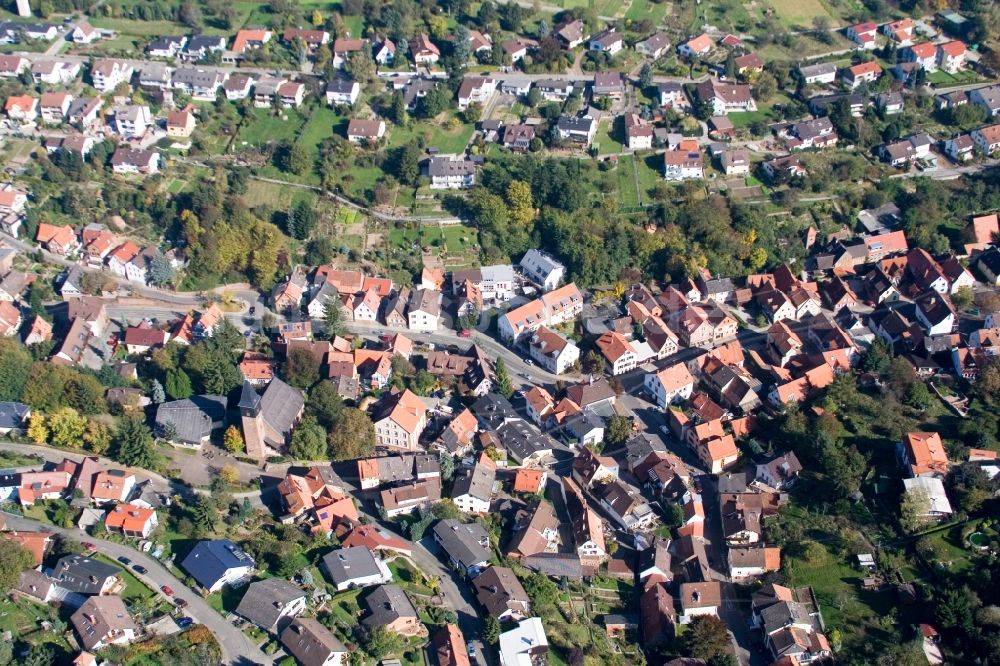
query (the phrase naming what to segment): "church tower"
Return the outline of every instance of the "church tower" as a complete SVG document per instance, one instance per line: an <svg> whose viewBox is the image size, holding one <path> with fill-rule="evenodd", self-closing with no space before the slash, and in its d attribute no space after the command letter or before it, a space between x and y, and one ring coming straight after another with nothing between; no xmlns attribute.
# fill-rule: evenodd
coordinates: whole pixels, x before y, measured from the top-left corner
<svg viewBox="0 0 1000 666"><path fill-rule="evenodd" d="M241 422L246 450L248 456L262 460L266 457L264 435L265 428L261 414L261 397L246 379L243 384L241 396L238 406L241 414Z"/></svg>

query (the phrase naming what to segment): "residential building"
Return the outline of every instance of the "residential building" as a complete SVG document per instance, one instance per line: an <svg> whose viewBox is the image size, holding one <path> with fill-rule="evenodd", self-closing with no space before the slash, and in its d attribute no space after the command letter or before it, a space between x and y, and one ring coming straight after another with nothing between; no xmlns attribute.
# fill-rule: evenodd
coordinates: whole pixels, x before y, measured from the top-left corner
<svg viewBox="0 0 1000 666"><path fill-rule="evenodd" d="M587 116L560 116L556 124L556 129L561 140L569 140L569 141L587 146L591 145L596 134L598 123L593 117Z"/></svg>
<svg viewBox="0 0 1000 666"><path fill-rule="evenodd" d="M101 93L113 92L120 85L129 81L133 74L133 66L123 60L103 59L95 62L91 69L92 86Z"/></svg>
<svg viewBox="0 0 1000 666"><path fill-rule="evenodd" d="M96 651L111 645L126 645L134 641L139 630L129 613L121 597L113 594L113 596L90 596L73 614L70 619L80 639L82 646L89 651Z"/></svg>
<svg viewBox="0 0 1000 666"><path fill-rule="evenodd" d="M223 587L248 579L255 570L255 561L229 539L198 541L180 564L181 568L196 580L198 584L210 593L219 592Z"/></svg>
<svg viewBox="0 0 1000 666"><path fill-rule="evenodd" d="M437 664L441 666L470 666L470 661L463 634L457 625L449 623L440 628L434 635L432 641L436 652Z"/></svg>
<svg viewBox="0 0 1000 666"><path fill-rule="evenodd" d="M638 361L638 355L635 349L629 341L619 333L611 331L600 336L595 343L598 349L610 365L610 370L612 375L622 374L635 368Z"/></svg>
<svg viewBox="0 0 1000 666"><path fill-rule="evenodd" d="M575 365L579 359L580 353L579 349L574 343L555 331L543 326L530 335L529 352L531 356L541 367L554 374L562 374Z"/></svg>
<svg viewBox="0 0 1000 666"><path fill-rule="evenodd" d="M368 40L357 38L339 38L334 41L332 63L335 68L343 68L351 56L362 51L366 45Z"/></svg>
<svg viewBox="0 0 1000 666"><path fill-rule="evenodd" d="M651 35L647 38L636 43L635 48L636 52L647 57L655 60L661 57L669 50L670 46L669 35L665 32L658 32Z"/></svg>
<svg viewBox="0 0 1000 666"><path fill-rule="evenodd" d="M411 292L407 307L407 325L410 330L424 332L433 332L437 330L440 324L441 309L440 311L441 293L434 290L422 289L416 289Z"/></svg>
<svg viewBox="0 0 1000 666"><path fill-rule="evenodd" d="M582 44L587 38L587 31L586 26L582 20L577 19L563 24L557 25L553 31L553 33L566 49L573 49Z"/></svg>
<svg viewBox="0 0 1000 666"><path fill-rule="evenodd" d="M336 77L328 82L325 92L327 104L332 106L339 105L345 105L352 106L356 103L360 93L360 84L356 81L340 77Z"/></svg>
<svg viewBox="0 0 1000 666"><path fill-rule="evenodd" d="M671 404L690 398L695 382L687 367L684 363L679 363L654 373L646 373L644 383L644 387L658 406L665 409Z"/></svg>
<svg viewBox="0 0 1000 666"><path fill-rule="evenodd" d="M387 565L370 550L362 545L336 549L325 555L322 559L321 566L327 577L338 591L387 583L392 580L392 574Z"/></svg>
<svg viewBox="0 0 1000 666"><path fill-rule="evenodd" d="M691 59L708 54L714 46L714 40L708 35L704 33L678 46L678 53L682 56Z"/></svg>
<svg viewBox="0 0 1000 666"><path fill-rule="evenodd" d="M520 621L516 627L500 634L498 643L499 647L500 666L527 666L545 659L550 648L541 619L537 617L532 617Z"/></svg>
<svg viewBox="0 0 1000 666"><path fill-rule="evenodd" d="M847 38L859 45L861 48L870 50L875 48L877 44L876 37L878 30L878 26L873 22L868 21L849 26L846 30L846 34Z"/></svg>
<svg viewBox="0 0 1000 666"><path fill-rule="evenodd" d="M123 175L150 175L159 172L159 153L153 150L122 148L118 148L112 156L111 161L112 168L115 173Z"/></svg>
<svg viewBox="0 0 1000 666"><path fill-rule="evenodd" d="M452 492L452 500L463 512L476 515L484 515L489 513L496 477L496 463L483 453L472 467L463 467L456 472Z"/></svg>
<svg viewBox="0 0 1000 666"><path fill-rule="evenodd" d="M173 58L177 56L187 43L188 38L184 36L177 36L170 35L155 38L148 43L146 47L146 54L152 57L167 58Z"/></svg>
<svg viewBox="0 0 1000 666"><path fill-rule="evenodd" d="M631 150L636 150L651 149L653 141L653 129L651 125L637 114L629 112L625 114L623 118L627 147Z"/></svg>
<svg viewBox="0 0 1000 666"><path fill-rule="evenodd" d="M985 155L991 156L1000 151L1000 124L995 124L976 129L971 132L971 138L978 150Z"/></svg>
<svg viewBox="0 0 1000 666"><path fill-rule="evenodd" d="M473 576L486 567L490 559L489 542L489 536L483 527L477 523L463 523L454 519L445 519L438 522L433 529L434 539L441 547L453 566L457 567L468 576Z"/></svg>
<svg viewBox="0 0 1000 666"><path fill-rule="evenodd" d="M350 651L324 625L314 618L299 617L294 619L280 634L280 641L285 650L303 666L346 666L349 660Z"/></svg>
<svg viewBox="0 0 1000 666"><path fill-rule="evenodd" d="M410 43L410 54L414 61L418 65L433 65L437 63L440 58L440 50L430 39L426 33L419 33Z"/></svg>
<svg viewBox="0 0 1000 666"><path fill-rule="evenodd" d="M166 122L167 136L177 138L189 138L195 129L196 121L193 113L189 108L184 110L168 112Z"/></svg>
<svg viewBox="0 0 1000 666"><path fill-rule="evenodd" d="M541 287L543 291L552 291L562 283L566 272L565 266L550 255L538 249L529 249L521 260L519 266L526 277Z"/></svg>
<svg viewBox="0 0 1000 666"><path fill-rule="evenodd" d="M62 124L68 113L73 97L70 93L60 92L46 92L41 95L39 106L41 115L42 122L49 124Z"/></svg>
<svg viewBox="0 0 1000 666"><path fill-rule="evenodd" d="M496 92L498 81L495 79L487 77L465 77L462 82L457 95L458 108L463 111L473 104L483 104Z"/></svg>
<svg viewBox="0 0 1000 666"><path fill-rule="evenodd" d="M575 319L582 311L583 301L582 296L575 284L572 283L544 294L541 298L509 311L500 318L498 326L501 337L505 340L514 340L525 334L537 331L542 325L553 326Z"/></svg>
<svg viewBox="0 0 1000 666"><path fill-rule="evenodd" d="M466 189L472 187L475 183L475 166L472 161L462 158L433 156L426 161L424 169L427 176L430 180L430 188L435 189Z"/></svg>
<svg viewBox="0 0 1000 666"><path fill-rule="evenodd" d="M267 632L274 633L277 627L280 631L279 622L296 617L306 608L306 593L282 578L270 578L254 582L246 587L246 591L235 610L236 613Z"/></svg>
<svg viewBox="0 0 1000 666"><path fill-rule="evenodd" d="M664 178L669 181L679 181L691 179L704 179L703 161L701 153L697 151L681 150L668 150L663 153L664 165Z"/></svg>
<svg viewBox="0 0 1000 666"><path fill-rule="evenodd" d="M613 28L611 28L589 38L589 50L600 52L612 56L620 51L624 48L624 37Z"/></svg>
<svg viewBox="0 0 1000 666"><path fill-rule="evenodd" d="M209 70L192 67L179 67L173 73L171 82L173 87L189 93L193 99L204 101L214 101L220 88L227 78L227 74L219 70Z"/></svg>
<svg viewBox="0 0 1000 666"><path fill-rule="evenodd" d="M116 132L125 139L142 138L152 123L152 116L149 107L144 105L130 105L114 107L113 112Z"/></svg>
<svg viewBox="0 0 1000 666"><path fill-rule="evenodd" d="M880 65L874 61L862 63L846 68L843 72L843 79L846 85L852 90L857 89L862 83L872 83L878 80L883 71Z"/></svg>
<svg viewBox="0 0 1000 666"><path fill-rule="evenodd" d="M376 442L379 446L394 449L417 450L419 437L426 425L426 408L421 400L407 388L400 392L386 397L374 420L376 437Z"/></svg>
<svg viewBox="0 0 1000 666"><path fill-rule="evenodd" d="M966 58L967 50L966 45L961 41L956 40L943 43L937 45L937 62L939 67L946 72L952 74L956 74L964 67Z"/></svg>
<svg viewBox="0 0 1000 666"><path fill-rule="evenodd" d="M531 601L520 582L511 569L506 567L491 566L474 578L472 583L477 599L488 615L502 622L507 621L519 621L531 614Z"/></svg>
<svg viewBox="0 0 1000 666"><path fill-rule="evenodd" d="M723 116L729 113L757 111L757 107L749 85L724 83L719 82L714 79L710 79L698 84L695 88L695 94L700 102L711 104L714 116Z"/></svg>
<svg viewBox="0 0 1000 666"><path fill-rule="evenodd" d="M902 465L910 477L927 477L942 478L946 475L951 464L939 434L927 432L911 432L906 435L903 441L897 445L897 454Z"/></svg>
<svg viewBox="0 0 1000 666"><path fill-rule="evenodd" d="M416 611L403 590L398 585L381 585L365 597L363 604L368 613L361 619L361 624L370 629L377 627L384 627L389 631L404 636L414 636L420 634L423 628Z"/></svg>
<svg viewBox="0 0 1000 666"><path fill-rule="evenodd" d="M379 120L365 120L354 118L347 124L347 140L353 143L366 143L371 144L376 142L385 135L385 121Z"/></svg>
<svg viewBox="0 0 1000 666"><path fill-rule="evenodd" d="M801 66L798 68L799 74L803 82L807 85L820 85L831 84L836 80L837 70L836 64L828 63L815 64L817 65Z"/></svg>
<svg viewBox="0 0 1000 666"><path fill-rule="evenodd" d="M155 510L126 504L118 504L107 512L105 520L105 527L107 531L121 534L128 537L146 538L158 524L158 518Z"/></svg>

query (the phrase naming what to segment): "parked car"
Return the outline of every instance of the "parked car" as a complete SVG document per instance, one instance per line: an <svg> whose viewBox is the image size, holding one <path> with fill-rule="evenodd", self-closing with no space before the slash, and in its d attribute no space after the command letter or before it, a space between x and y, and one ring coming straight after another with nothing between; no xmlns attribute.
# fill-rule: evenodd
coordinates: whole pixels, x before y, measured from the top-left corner
<svg viewBox="0 0 1000 666"><path fill-rule="evenodd" d="M471 331L467 329L462 329L464 330L459 331L458 335L464 338L468 338L472 336L472 332Z"/></svg>
<svg viewBox="0 0 1000 666"><path fill-rule="evenodd" d="M193 623L192 618L187 617L183 617L176 620L176 624L183 629L190 627Z"/></svg>
<svg viewBox="0 0 1000 666"><path fill-rule="evenodd" d="M96 549L96 545L90 542L83 542L81 545L88 551L95 551Z"/></svg>
<svg viewBox="0 0 1000 666"><path fill-rule="evenodd" d="M173 602L180 608L185 608L188 606L188 602L183 598L178 597L174 597Z"/></svg>
<svg viewBox="0 0 1000 666"><path fill-rule="evenodd" d="M142 575L148 574L148 570L144 567L140 565L136 564L137 565L133 565L132 569L136 572Z"/></svg>
<svg viewBox="0 0 1000 666"><path fill-rule="evenodd" d="M173 596L173 591L169 586L165 585L163 585L162 587L161 585L161 590L165 595L169 596Z"/></svg>
<svg viewBox="0 0 1000 666"><path fill-rule="evenodd" d="M131 562L129 558L124 556L117 557L117 561L121 563L126 566L128 566Z"/></svg>

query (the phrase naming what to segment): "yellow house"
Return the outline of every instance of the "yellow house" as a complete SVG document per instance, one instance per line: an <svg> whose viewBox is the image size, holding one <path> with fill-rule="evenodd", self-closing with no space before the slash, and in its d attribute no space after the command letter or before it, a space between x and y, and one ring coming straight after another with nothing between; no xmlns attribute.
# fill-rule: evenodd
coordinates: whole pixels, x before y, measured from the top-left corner
<svg viewBox="0 0 1000 666"><path fill-rule="evenodd" d="M195 128L196 122L193 114L189 108L184 110L168 113L166 126L168 137L186 138L190 136Z"/></svg>

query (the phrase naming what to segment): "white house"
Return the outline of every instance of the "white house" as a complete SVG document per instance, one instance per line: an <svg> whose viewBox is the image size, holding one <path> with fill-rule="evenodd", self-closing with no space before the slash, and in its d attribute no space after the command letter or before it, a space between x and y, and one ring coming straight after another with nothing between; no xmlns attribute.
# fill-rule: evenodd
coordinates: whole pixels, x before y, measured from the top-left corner
<svg viewBox="0 0 1000 666"><path fill-rule="evenodd" d="M670 48L670 43L668 34L664 32L658 32L645 39L635 44L635 48L636 52L649 58L657 59L664 55Z"/></svg>
<svg viewBox="0 0 1000 666"><path fill-rule="evenodd" d="M664 408L673 403L688 399L693 391L695 380L684 363L679 363L654 373L647 373L644 382L644 387L659 407Z"/></svg>
<svg viewBox="0 0 1000 666"><path fill-rule="evenodd" d="M574 343L555 331L543 326L532 334L529 344L529 351L531 358L548 371L554 374L563 374L579 360L580 350Z"/></svg>
<svg viewBox="0 0 1000 666"><path fill-rule="evenodd" d="M1000 150L1000 123L975 129L971 134L972 140L979 151L986 155L992 155Z"/></svg>
<svg viewBox="0 0 1000 666"><path fill-rule="evenodd" d="M701 153L696 151L678 150L669 150L664 152L664 178L669 181L679 181L691 179L700 179L704 177L703 162Z"/></svg>
<svg viewBox="0 0 1000 666"><path fill-rule="evenodd" d="M351 547L335 549L323 557L321 566L326 574L338 591L387 583L392 580L392 574L385 563L368 548L364 546L355 546Z"/></svg>
<svg viewBox="0 0 1000 666"><path fill-rule="evenodd" d="M340 105L346 105L353 106L356 102L360 93L360 85L357 81L341 78L334 78L327 84L326 91L326 98L327 104L331 106Z"/></svg>
<svg viewBox="0 0 1000 666"><path fill-rule="evenodd" d="M103 93L115 90L121 83L129 81L133 73L133 68L128 62L121 60L106 59L95 62L91 70L92 83L94 88Z"/></svg>
<svg viewBox="0 0 1000 666"><path fill-rule="evenodd" d="M125 139L140 138L146 134L147 129L152 123L152 116L149 107L144 105L127 105L113 108L115 128L116 132Z"/></svg>
<svg viewBox="0 0 1000 666"><path fill-rule="evenodd" d="M550 255L540 250L532 248L526 252L519 265L525 276L538 285L545 291L551 291L560 285L564 281L566 270L565 266Z"/></svg>
<svg viewBox="0 0 1000 666"><path fill-rule="evenodd" d="M473 104L486 102L496 91L498 83L496 79L485 77L467 77L464 78L457 95L458 101L458 108L463 111Z"/></svg>
<svg viewBox="0 0 1000 666"><path fill-rule="evenodd" d="M433 156L426 161L425 170L426 174L430 180L430 189L466 189L472 187L475 183L475 164L470 160L458 158Z"/></svg>

